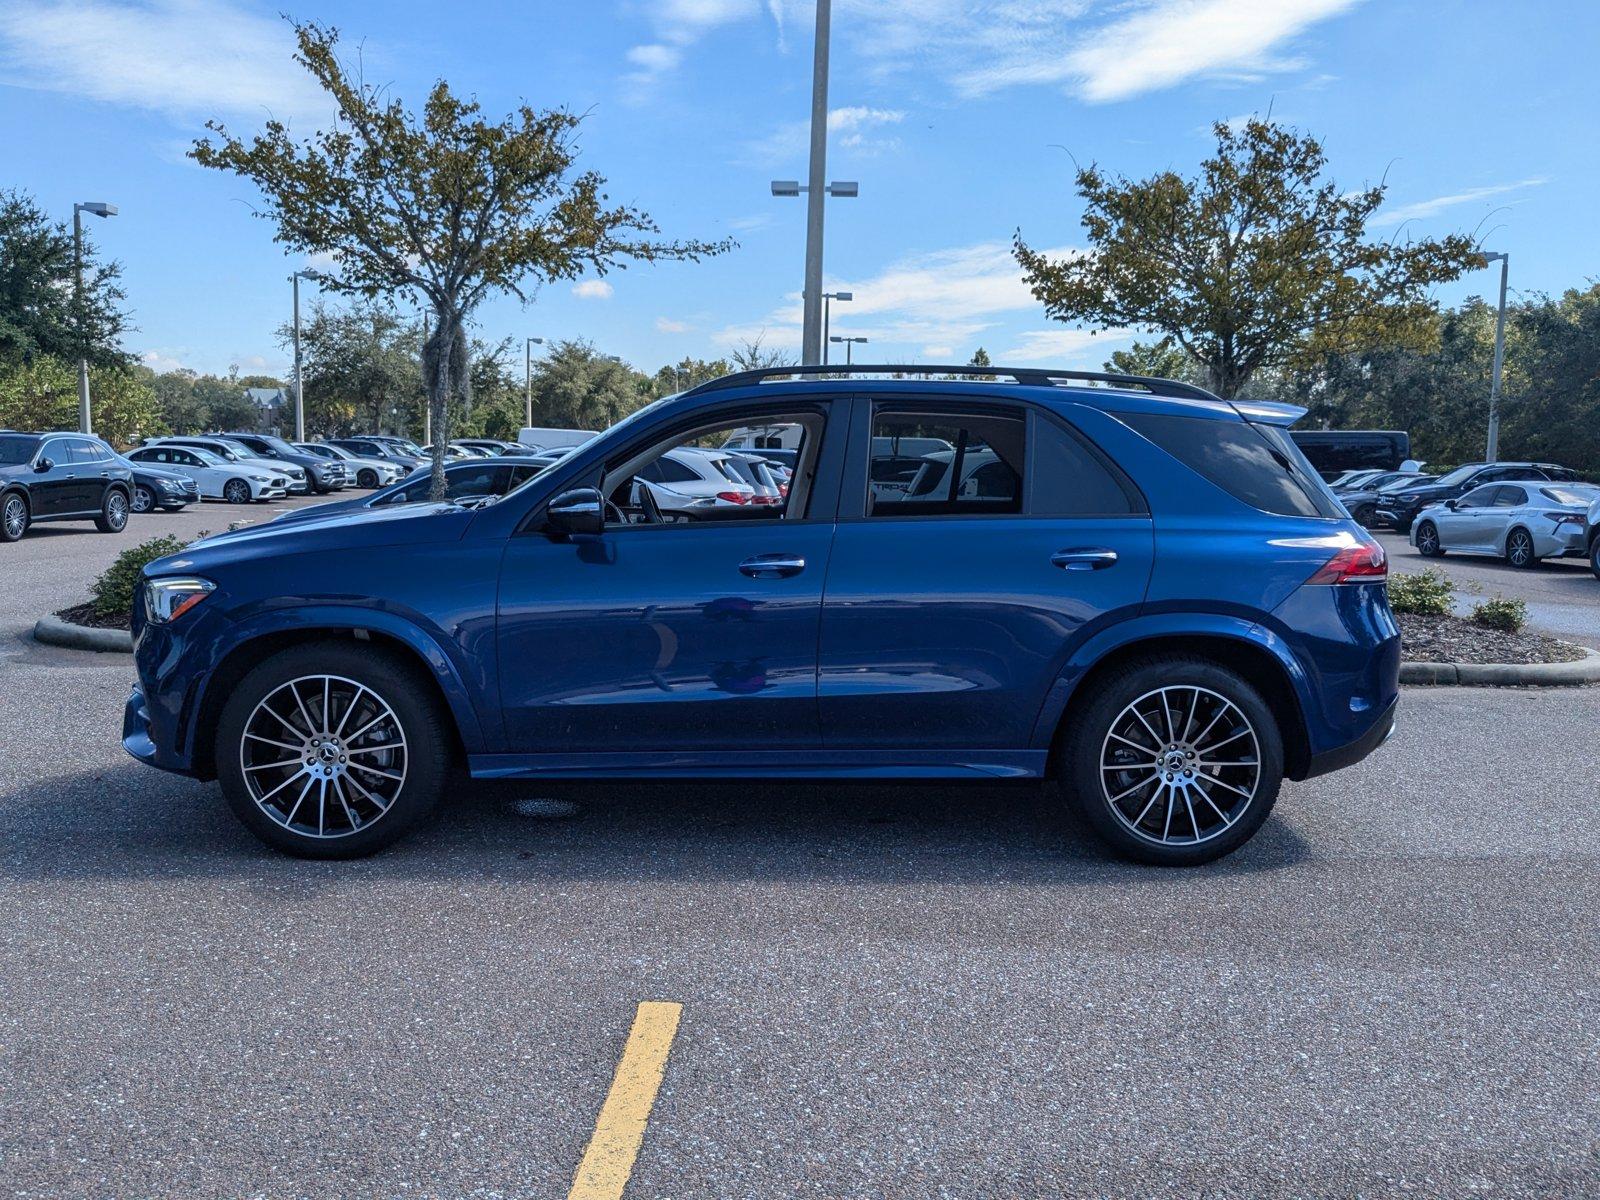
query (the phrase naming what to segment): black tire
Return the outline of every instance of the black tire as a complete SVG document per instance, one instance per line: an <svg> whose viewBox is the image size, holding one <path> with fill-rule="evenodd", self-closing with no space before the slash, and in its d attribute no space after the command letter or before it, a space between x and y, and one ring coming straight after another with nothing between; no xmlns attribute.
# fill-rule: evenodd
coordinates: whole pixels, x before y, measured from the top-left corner
<svg viewBox="0 0 1600 1200"><path fill-rule="evenodd" d="M181 504L166 504L161 506L164 511L170 513L177 513L183 511L187 505Z"/></svg>
<svg viewBox="0 0 1600 1200"><path fill-rule="evenodd" d="M1416 543L1419 554L1425 557L1435 558L1444 556L1446 552L1440 541L1436 525L1431 521L1425 521L1418 525Z"/></svg>
<svg viewBox="0 0 1600 1200"><path fill-rule="evenodd" d="M1354 520L1365 528L1371 528L1375 520L1376 512L1375 505L1361 505L1352 515Z"/></svg>
<svg viewBox="0 0 1600 1200"><path fill-rule="evenodd" d="M449 764L452 739L431 682L402 660L362 642L309 642L277 653L253 669L234 687L217 723L215 752L219 782L229 806L241 822L266 844L292 856L316 859L352 859L374 854L404 837L432 812L440 797ZM386 809L354 831L325 837L296 831L267 815L251 791L242 759L248 722L261 704L289 682L308 676L334 676L360 685L390 709L406 747L404 779ZM316 782L297 770L290 778L290 792L302 777ZM317 706L313 688L311 711Z"/></svg>
<svg viewBox="0 0 1600 1200"><path fill-rule="evenodd" d="M1397 519L1394 524L1394 531L1403 536L1409 534L1413 521L1409 519Z"/></svg>
<svg viewBox="0 0 1600 1200"><path fill-rule="evenodd" d="M377 473L368 467L357 472L357 486L364 489L375 489L379 486Z"/></svg>
<svg viewBox="0 0 1600 1200"><path fill-rule="evenodd" d="M31 512L26 497L20 492L12 492L0 497L0 542L16 542L26 533L31 521Z"/></svg>
<svg viewBox="0 0 1600 1200"><path fill-rule="evenodd" d="M1235 672L1199 657L1174 655L1133 660L1093 683L1089 692L1070 709L1055 771L1070 804L1087 826L1119 856L1158 866L1193 866L1217 860L1249 841L1272 811L1284 774L1282 736L1272 712L1256 688ZM1193 694L1193 703L1186 716L1179 710L1171 719L1182 718L1174 745L1187 746L1189 738L1203 760L1207 743L1200 726L1210 713L1227 712L1221 702L1232 707L1229 720L1248 725L1257 758L1218 775L1252 766L1258 771L1244 800L1232 800L1213 784L1210 789L1225 805L1238 805L1226 822L1193 807L1199 796L1183 784L1182 797L1196 796L1189 809L1200 817L1184 817L1177 807L1178 788L1167 788L1152 775L1158 799L1165 790L1170 811L1178 813L1174 835L1187 820L1192 834L1187 839L1159 840L1154 835L1134 832L1134 821L1125 814L1120 818L1102 780L1121 781L1115 770L1106 770L1102 754L1117 749L1113 735L1132 706L1175 690L1181 707L1184 694ZM1158 745L1152 752L1159 763L1165 751ZM1224 725L1219 734L1233 732L1233 725Z"/></svg>
<svg viewBox="0 0 1600 1200"><path fill-rule="evenodd" d="M1515 527L1508 533L1506 542L1505 561L1514 568L1523 570L1535 568L1541 561L1536 552L1531 534L1523 527Z"/></svg>
<svg viewBox="0 0 1600 1200"><path fill-rule="evenodd" d="M235 478L230 480L223 486L222 497L227 503L240 504L249 503L253 497L249 483L243 479Z"/></svg>
<svg viewBox="0 0 1600 1200"><path fill-rule="evenodd" d="M130 500L128 492L123 487L109 487L103 498L101 512L95 519L96 528L103 533L120 533L125 529L129 518Z"/></svg>
<svg viewBox="0 0 1600 1200"><path fill-rule="evenodd" d="M1600 580L1600 537L1596 537L1589 547L1589 557L1592 572L1597 580Z"/></svg>
<svg viewBox="0 0 1600 1200"><path fill-rule="evenodd" d="M157 497L150 489L140 485L135 485L131 496L130 505L132 512L139 514L145 514L154 510L158 505Z"/></svg>

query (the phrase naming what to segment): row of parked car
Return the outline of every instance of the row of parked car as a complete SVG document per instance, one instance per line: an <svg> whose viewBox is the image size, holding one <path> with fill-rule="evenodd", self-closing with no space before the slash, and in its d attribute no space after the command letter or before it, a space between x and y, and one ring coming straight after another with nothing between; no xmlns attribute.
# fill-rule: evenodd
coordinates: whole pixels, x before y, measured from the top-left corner
<svg viewBox="0 0 1600 1200"><path fill-rule="evenodd" d="M1355 520L1368 528L1391 527L1404 534L1423 556L1436 557L1452 551L1500 557L1514 567L1529 568L1550 557L1587 558L1596 577L1600 579L1600 485L1585 482L1570 468L1543 462L1468 463L1440 477L1417 471L1351 471L1330 484Z"/></svg>

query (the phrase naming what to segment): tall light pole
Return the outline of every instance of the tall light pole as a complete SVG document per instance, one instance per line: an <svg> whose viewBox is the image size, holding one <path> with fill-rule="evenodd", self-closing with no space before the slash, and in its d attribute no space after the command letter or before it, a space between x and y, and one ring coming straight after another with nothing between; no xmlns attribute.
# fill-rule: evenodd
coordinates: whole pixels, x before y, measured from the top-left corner
<svg viewBox="0 0 1600 1200"><path fill-rule="evenodd" d="M830 302L835 300L843 302L853 301L853 293L841 291L833 293L823 293L823 329L822 364L827 366L828 358L829 331L830 319Z"/></svg>
<svg viewBox="0 0 1600 1200"><path fill-rule="evenodd" d="M1486 263L1499 261L1501 265L1498 308L1493 359L1486 455L1486 462L1497 462L1499 423L1499 404L1503 363L1509 257L1508 253L1484 253Z"/></svg>
<svg viewBox="0 0 1600 1200"><path fill-rule="evenodd" d="M532 427L531 369L531 347L535 344L543 345L545 340L541 337L526 337L525 342L525 426Z"/></svg>
<svg viewBox="0 0 1600 1200"><path fill-rule="evenodd" d="M82 265L82 235L81 212L87 212L102 218L114 217L118 211L116 206L103 202L74 203L74 247L75 301L80 349L78 389L79 393L79 431L86 434L92 432L87 356L88 342L84 319L84 307Z"/></svg>
<svg viewBox="0 0 1600 1200"><path fill-rule="evenodd" d="M853 344L868 344L868 338L864 336L847 337L843 336L831 336L830 341L834 343L842 343L847 345L847 365L853 365Z"/></svg>
<svg viewBox="0 0 1600 1200"><path fill-rule="evenodd" d="M292 329L294 365L294 441L305 442L304 406L300 326L299 282L302 278L316 280L323 278L320 272L310 268L294 271L290 276L293 292L293 310Z"/></svg>
<svg viewBox="0 0 1600 1200"><path fill-rule="evenodd" d="M823 357L822 304L824 201L826 196L854 197L859 193L856 182L836 181L825 186L831 0L817 0L808 184L804 187L794 180L772 181L772 193L776 196L797 196L803 191L808 194L802 350L803 365L820 365Z"/></svg>

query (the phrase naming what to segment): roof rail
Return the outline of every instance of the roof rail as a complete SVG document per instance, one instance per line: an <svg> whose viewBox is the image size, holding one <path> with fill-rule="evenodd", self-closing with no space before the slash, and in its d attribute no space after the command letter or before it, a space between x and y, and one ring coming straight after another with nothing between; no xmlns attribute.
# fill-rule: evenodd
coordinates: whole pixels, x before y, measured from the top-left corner
<svg viewBox="0 0 1600 1200"><path fill-rule="evenodd" d="M762 368L737 372L691 387L683 395L696 395L787 377L877 374L898 374L908 376L944 375L957 377L984 376L1008 378L1019 384L1034 386L1053 386L1059 381L1081 381L1142 389L1156 395L1225 403L1221 398L1200 387L1162 378L1125 374L1045 368L1016 368L969 365L889 364L829 364Z"/></svg>

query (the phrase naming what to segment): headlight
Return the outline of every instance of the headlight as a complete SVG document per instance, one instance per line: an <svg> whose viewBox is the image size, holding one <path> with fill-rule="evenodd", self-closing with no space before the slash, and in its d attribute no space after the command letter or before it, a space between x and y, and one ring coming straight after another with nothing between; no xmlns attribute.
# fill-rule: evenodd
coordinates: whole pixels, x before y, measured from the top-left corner
<svg viewBox="0 0 1600 1200"><path fill-rule="evenodd" d="M169 623L197 605L216 588L211 581L196 577L162 577L147 580L144 589L144 608L147 621L153 624Z"/></svg>
<svg viewBox="0 0 1600 1200"><path fill-rule="evenodd" d="M164 479L159 481L159 488L164 492L174 493L181 491L181 485L176 481Z"/></svg>

